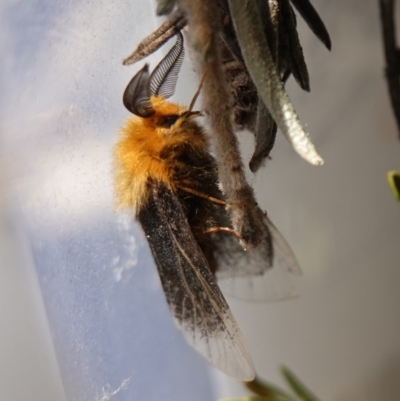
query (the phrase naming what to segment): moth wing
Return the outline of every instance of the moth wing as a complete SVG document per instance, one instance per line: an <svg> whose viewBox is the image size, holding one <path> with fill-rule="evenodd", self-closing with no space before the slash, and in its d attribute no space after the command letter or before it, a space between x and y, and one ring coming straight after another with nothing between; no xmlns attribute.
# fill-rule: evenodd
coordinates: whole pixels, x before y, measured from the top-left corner
<svg viewBox="0 0 400 401"><path fill-rule="evenodd" d="M231 376L241 380L252 380L255 375L252 361L241 332L211 272L207 261L193 235L180 202L176 195L164 185L159 183L152 183L152 195L147 206L140 211L138 218L144 230L152 251L159 273L168 304L175 319L176 324L187 341L214 366Z"/></svg>
<svg viewBox="0 0 400 401"><path fill-rule="evenodd" d="M272 221L267 217L265 217L265 221L271 234L274 248L274 257L276 261L275 263L281 265L284 270L295 275L301 275L302 271L299 263L292 249L289 244L284 237L280 232Z"/></svg>
<svg viewBox="0 0 400 401"><path fill-rule="evenodd" d="M292 298L298 295L292 279L292 275L301 275L301 268L289 244L270 219L266 217L264 221L267 227L268 235L257 248L244 251L234 236L227 233L219 233L215 235L216 253L218 268L216 275L220 288L224 294L251 301L268 301Z"/></svg>

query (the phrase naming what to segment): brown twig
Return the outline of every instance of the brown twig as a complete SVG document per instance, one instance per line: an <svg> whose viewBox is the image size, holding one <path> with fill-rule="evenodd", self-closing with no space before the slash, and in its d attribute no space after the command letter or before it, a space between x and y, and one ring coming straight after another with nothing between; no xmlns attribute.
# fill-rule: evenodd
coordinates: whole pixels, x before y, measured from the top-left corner
<svg viewBox="0 0 400 401"><path fill-rule="evenodd" d="M181 12L177 11L155 31L144 39L138 46L136 50L129 56L123 60L123 65L130 65L135 63L146 57L157 50L167 41L173 36L179 32L186 24L186 19Z"/></svg>
<svg viewBox="0 0 400 401"><path fill-rule="evenodd" d="M399 54L396 41L395 26L394 0L380 0L380 12L383 38L386 63L385 71L390 97L400 136L400 82L399 78L400 72Z"/></svg>
<svg viewBox="0 0 400 401"><path fill-rule="evenodd" d="M215 149L216 157L221 185L230 205L228 209L234 230L239 233L243 247L250 248L258 245L267 235L266 228L260 215L260 211L255 200L253 190L246 180L237 139L233 131L231 119L231 98L225 80L220 51L219 36L221 32L218 4L213 0L180 0L178 4L188 16L189 29L188 33L190 45L194 51L192 55L199 74L203 75L207 71L204 81L203 106L213 134L212 138Z"/></svg>

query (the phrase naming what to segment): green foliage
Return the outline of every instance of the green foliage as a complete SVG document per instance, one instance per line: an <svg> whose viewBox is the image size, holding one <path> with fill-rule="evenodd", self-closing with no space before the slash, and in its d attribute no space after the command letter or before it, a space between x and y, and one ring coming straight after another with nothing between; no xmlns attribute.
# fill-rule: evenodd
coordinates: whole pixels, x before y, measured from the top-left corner
<svg viewBox="0 0 400 401"><path fill-rule="evenodd" d="M310 390L302 383L300 381L289 369L283 366L281 369L281 372L283 376L286 380L292 391L303 401L321 401L313 394L312 394Z"/></svg>
<svg viewBox="0 0 400 401"><path fill-rule="evenodd" d="M290 370L286 367L282 366L281 372L284 378L291 390L295 395L290 394L276 386L271 384L256 377L253 381L244 383L245 386L254 394L246 397L234 398L226 398L218 400L220 401L320 401Z"/></svg>
<svg viewBox="0 0 400 401"><path fill-rule="evenodd" d="M400 172L394 171L389 171L387 174L387 179L389 183L389 185L396 199L400 202Z"/></svg>

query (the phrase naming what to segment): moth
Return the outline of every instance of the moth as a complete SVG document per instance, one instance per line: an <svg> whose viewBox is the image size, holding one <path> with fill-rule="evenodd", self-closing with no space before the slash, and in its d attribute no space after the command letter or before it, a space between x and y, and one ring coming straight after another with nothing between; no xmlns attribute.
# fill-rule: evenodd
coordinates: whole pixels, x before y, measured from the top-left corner
<svg viewBox="0 0 400 401"><path fill-rule="evenodd" d="M115 170L115 189L118 205L133 211L145 234L157 267L166 299L176 323L186 340L213 365L227 374L241 380L250 381L255 375L251 357L240 329L217 282L227 282L228 290L238 296L254 299L291 296L293 289L290 282L286 280L289 273L300 274L300 268L291 248L270 220L263 213L267 235L255 249L245 251L239 243L240 238L232 227L227 209L229 205L219 185L216 161L210 152L208 134L197 121L202 113L193 110L194 100L189 108L166 101L174 92L180 67L184 56L183 37L179 31L176 43L151 74L147 63L130 81L123 95L123 104L135 116L126 120L114 152ZM268 273L276 270L278 279L282 277L281 286L275 280L270 286L271 292L265 291L265 282L270 282Z"/></svg>

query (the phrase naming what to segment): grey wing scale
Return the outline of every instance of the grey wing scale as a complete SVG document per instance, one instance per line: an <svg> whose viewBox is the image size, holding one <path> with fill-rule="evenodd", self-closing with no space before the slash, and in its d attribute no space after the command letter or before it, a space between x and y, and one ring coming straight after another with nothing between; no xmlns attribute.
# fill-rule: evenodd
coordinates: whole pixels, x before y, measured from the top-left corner
<svg viewBox="0 0 400 401"><path fill-rule="evenodd" d="M291 276L301 274L301 268L290 246L271 220L266 217L265 221L270 235L255 249L244 251L233 236L225 233L218 233L214 237L217 247L216 258L217 256L218 269L216 274L220 288L224 294L251 301L267 301L291 298L298 295Z"/></svg>
<svg viewBox="0 0 400 401"><path fill-rule="evenodd" d="M139 212L138 218L144 230L152 251L159 273L166 298L176 323L186 340L212 364L229 375L241 380L252 380L254 376L254 370L251 359L240 330L210 270L207 262L193 235L180 202L174 193L163 185L155 183L151 184L153 195L150 199L148 205Z"/></svg>

